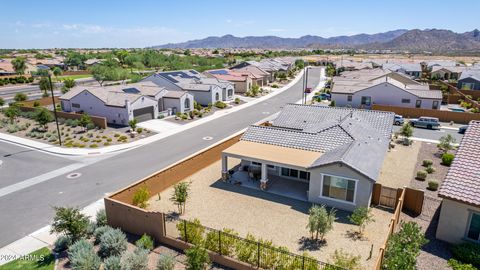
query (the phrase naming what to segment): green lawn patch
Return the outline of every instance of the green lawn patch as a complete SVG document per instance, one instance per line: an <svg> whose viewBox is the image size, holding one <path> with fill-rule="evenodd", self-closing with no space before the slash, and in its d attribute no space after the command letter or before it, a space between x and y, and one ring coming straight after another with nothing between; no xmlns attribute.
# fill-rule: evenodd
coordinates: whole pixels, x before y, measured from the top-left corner
<svg viewBox="0 0 480 270"><path fill-rule="evenodd" d="M55 258L49 249L49 248L45 247L45 248L40 249L31 253L23 258L18 259L10 262L4 265L0 266L0 270L54 270Z"/></svg>
<svg viewBox="0 0 480 270"><path fill-rule="evenodd" d="M56 82L58 81L62 81L68 79L76 79L89 78L93 76L90 74L81 74L79 75L70 75L64 76L52 77L52 80Z"/></svg>

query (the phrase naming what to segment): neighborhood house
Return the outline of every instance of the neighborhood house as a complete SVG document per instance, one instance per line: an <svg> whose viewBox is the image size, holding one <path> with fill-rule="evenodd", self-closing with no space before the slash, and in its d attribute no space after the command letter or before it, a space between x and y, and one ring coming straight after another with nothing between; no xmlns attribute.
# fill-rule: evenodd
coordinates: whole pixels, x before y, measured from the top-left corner
<svg viewBox="0 0 480 270"><path fill-rule="evenodd" d="M455 158L439 191L439 197L443 198L440 214L436 237L444 241L457 244L464 241L468 241L480 243L480 199L479 195L480 191L480 157L478 154L480 151L480 121L472 121L468 127L456 154Z"/></svg>
<svg viewBox="0 0 480 270"><path fill-rule="evenodd" d="M472 90L480 90L480 69L469 69L471 70L466 70L462 72L460 78L458 79L457 86L459 89Z"/></svg>
<svg viewBox="0 0 480 270"><path fill-rule="evenodd" d="M394 115L390 112L373 111L354 109L319 106L288 104L271 125L249 126L239 142L223 151L222 156L222 178L235 183L240 182L247 176L248 181L253 180L262 189L267 190L285 187L284 192L309 202L325 204L337 208L351 211L360 206L369 207L373 186L377 179L389 146ZM242 160L237 172L227 171L229 157Z"/></svg>

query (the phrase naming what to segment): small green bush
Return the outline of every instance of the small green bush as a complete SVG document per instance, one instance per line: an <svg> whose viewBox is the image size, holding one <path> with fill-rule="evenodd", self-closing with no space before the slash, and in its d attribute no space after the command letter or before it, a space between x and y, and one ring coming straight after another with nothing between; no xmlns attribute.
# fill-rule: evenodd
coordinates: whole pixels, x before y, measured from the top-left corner
<svg viewBox="0 0 480 270"><path fill-rule="evenodd" d="M181 238L183 240L196 245L199 245L203 243L203 235L205 230L198 219L195 218L193 221L182 222L178 222L176 226ZM185 229L185 225L186 223L186 227Z"/></svg>
<svg viewBox="0 0 480 270"><path fill-rule="evenodd" d="M450 259L449 261L448 259L448 265L454 270L476 270L478 269L471 264L464 264L454 259Z"/></svg>
<svg viewBox="0 0 480 270"><path fill-rule="evenodd" d="M121 259L122 269L123 270L148 270L148 251L140 248L137 248L135 251L131 252L125 252Z"/></svg>
<svg viewBox="0 0 480 270"><path fill-rule="evenodd" d="M96 216L96 225L99 227L108 225L107 224L107 218L105 209L101 209L97 211Z"/></svg>
<svg viewBox="0 0 480 270"><path fill-rule="evenodd" d="M206 269L206 268L210 263L210 259L207 250L200 245L196 245L184 251L187 258L186 265L186 270L197 270Z"/></svg>
<svg viewBox="0 0 480 270"><path fill-rule="evenodd" d="M429 166L424 170L429 174L430 174L434 172L435 172L435 168L431 166Z"/></svg>
<svg viewBox="0 0 480 270"><path fill-rule="evenodd" d="M88 147L92 148L96 148L99 146L96 144L92 144Z"/></svg>
<svg viewBox="0 0 480 270"><path fill-rule="evenodd" d="M73 269L90 270L98 270L101 264L101 260L95 252L93 245L85 239L81 239L70 246L68 253L70 264Z"/></svg>
<svg viewBox="0 0 480 270"><path fill-rule="evenodd" d="M215 102L214 106L220 109L223 109L227 107L227 103L226 105L225 103L221 101L216 101L218 102Z"/></svg>
<svg viewBox="0 0 480 270"><path fill-rule="evenodd" d="M421 170L417 172L416 179L419 180L423 181L425 180L427 176L427 172L423 170Z"/></svg>
<svg viewBox="0 0 480 270"><path fill-rule="evenodd" d="M141 134L143 132L143 128L137 128L137 131L136 129L137 133Z"/></svg>
<svg viewBox="0 0 480 270"><path fill-rule="evenodd" d="M134 205L139 207L142 208L146 208L148 205L148 201L150 194L150 193L147 186L143 186L143 187L138 188L135 192L132 200Z"/></svg>
<svg viewBox="0 0 480 270"><path fill-rule="evenodd" d="M106 138L107 142L112 142L112 138L107 138L107 140Z"/></svg>
<svg viewBox="0 0 480 270"><path fill-rule="evenodd" d="M422 165L422 166L427 167L431 166L433 165L433 161L431 160L423 160Z"/></svg>
<svg viewBox="0 0 480 270"><path fill-rule="evenodd" d="M446 166L450 166L452 163L454 159L454 155L450 153L444 153L442 156L442 164Z"/></svg>
<svg viewBox="0 0 480 270"><path fill-rule="evenodd" d="M439 184L437 181L433 180L432 180L428 182L428 189L434 191L438 190Z"/></svg>
<svg viewBox="0 0 480 270"><path fill-rule="evenodd" d="M121 270L121 260L119 256L113 256L106 258L104 261L104 270Z"/></svg>
<svg viewBox="0 0 480 270"><path fill-rule="evenodd" d="M175 265L175 259L171 255L165 254L160 254L159 259L156 266L156 270L173 270Z"/></svg>
<svg viewBox="0 0 480 270"><path fill-rule="evenodd" d="M120 137L120 134L116 133L115 132L114 137Z"/></svg>
<svg viewBox="0 0 480 270"><path fill-rule="evenodd" d="M93 123L87 123L86 126L87 131L88 130L92 130L96 128L95 124Z"/></svg>
<svg viewBox="0 0 480 270"><path fill-rule="evenodd" d="M57 253L59 253L68 249L69 245L71 244L71 240L68 236L64 235L61 235L55 240L54 245L53 251Z"/></svg>
<svg viewBox="0 0 480 270"><path fill-rule="evenodd" d="M141 238L136 241L135 244L138 248L142 248L148 250L153 250L154 246L154 242L152 238L146 234L143 234Z"/></svg>
<svg viewBox="0 0 480 270"><path fill-rule="evenodd" d="M86 234L89 237L93 236L95 231L97 227L95 223L91 221L89 221L89 223L87 227Z"/></svg>
<svg viewBox="0 0 480 270"><path fill-rule="evenodd" d="M234 102L236 103L234 104L239 104L240 103L240 99L238 98L239 97L235 98Z"/></svg>
<svg viewBox="0 0 480 270"><path fill-rule="evenodd" d="M110 229L106 230L100 238L99 249L99 255L104 258L112 256L120 256L127 248L127 240L125 234L119 229L108 228Z"/></svg>
<svg viewBox="0 0 480 270"><path fill-rule="evenodd" d="M95 242L93 243L97 244L100 243L101 236L111 227L107 226L99 226L101 227L97 227L94 232L94 236Z"/></svg>
<svg viewBox="0 0 480 270"><path fill-rule="evenodd" d="M480 244L470 243L465 243L454 246L451 250L453 257L454 258L462 263L471 264L475 267L480 268Z"/></svg>

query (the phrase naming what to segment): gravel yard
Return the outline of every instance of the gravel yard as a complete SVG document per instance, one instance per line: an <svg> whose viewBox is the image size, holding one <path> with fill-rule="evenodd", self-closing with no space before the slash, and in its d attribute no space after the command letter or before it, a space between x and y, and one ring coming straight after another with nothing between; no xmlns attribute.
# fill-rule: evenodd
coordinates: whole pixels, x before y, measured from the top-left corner
<svg viewBox="0 0 480 270"><path fill-rule="evenodd" d="M412 145L408 146L405 146L401 144L396 144L387 154L382 167L379 178L376 182L388 187L397 188L401 188L409 185L411 180L413 179L416 172L415 169L418 162L417 160L421 147L422 143L414 141Z"/></svg>
<svg viewBox="0 0 480 270"><path fill-rule="evenodd" d="M273 241L274 245L287 247L292 252L300 254L306 251L320 261L329 261L335 250L342 249L352 254L361 256L361 263L368 269L372 268L378 253L378 249L384 241L387 234L388 226L392 213L375 208L371 209L376 221L366 227L365 234L362 239L358 239L353 236L358 228L348 221L349 212L337 211L337 219L332 230L326 236L326 243L313 246L309 240L309 233L306 228L308 217L307 211L312 204L265 192L231 184L220 181L221 164L220 160L185 180L191 181L190 196L186 206L186 213L181 218L188 219L198 218L203 225L217 229L228 228L234 229L243 237L250 233L257 237ZM178 209L169 199L174 188L169 188L160 194L160 201L156 193L150 200L148 209L168 213L174 212ZM371 249L373 249L373 257L368 259ZM236 165L232 160L228 162L231 167Z"/></svg>

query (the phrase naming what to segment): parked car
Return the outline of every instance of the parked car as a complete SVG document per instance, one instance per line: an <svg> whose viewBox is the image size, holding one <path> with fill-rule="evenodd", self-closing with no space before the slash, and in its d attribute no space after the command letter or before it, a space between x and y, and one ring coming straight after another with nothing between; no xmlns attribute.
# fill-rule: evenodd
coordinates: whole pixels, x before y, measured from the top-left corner
<svg viewBox="0 0 480 270"><path fill-rule="evenodd" d="M317 100L326 100L330 101L331 99L331 95L327 93L322 93L319 95L315 95L313 98Z"/></svg>
<svg viewBox="0 0 480 270"><path fill-rule="evenodd" d="M395 115L394 118L394 124L397 125L403 125L404 123L404 119L402 115Z"/></svg>
<svg viewBox="0 0 480 270"><path fill-rule="evenodd" d="M440 126L439 119L434 117L421 117L417 119L412 119L410 120L410 124L415 127L420 127L430 129L438 129Z"/></svg>
<svg viewBox="0 0 480 270"><path fill-rule="evenodd" d="M458 133L462 134L466 134L465 133L468 127L468 125L464 125L466 126L460 126L458 132Z"/></svg>

